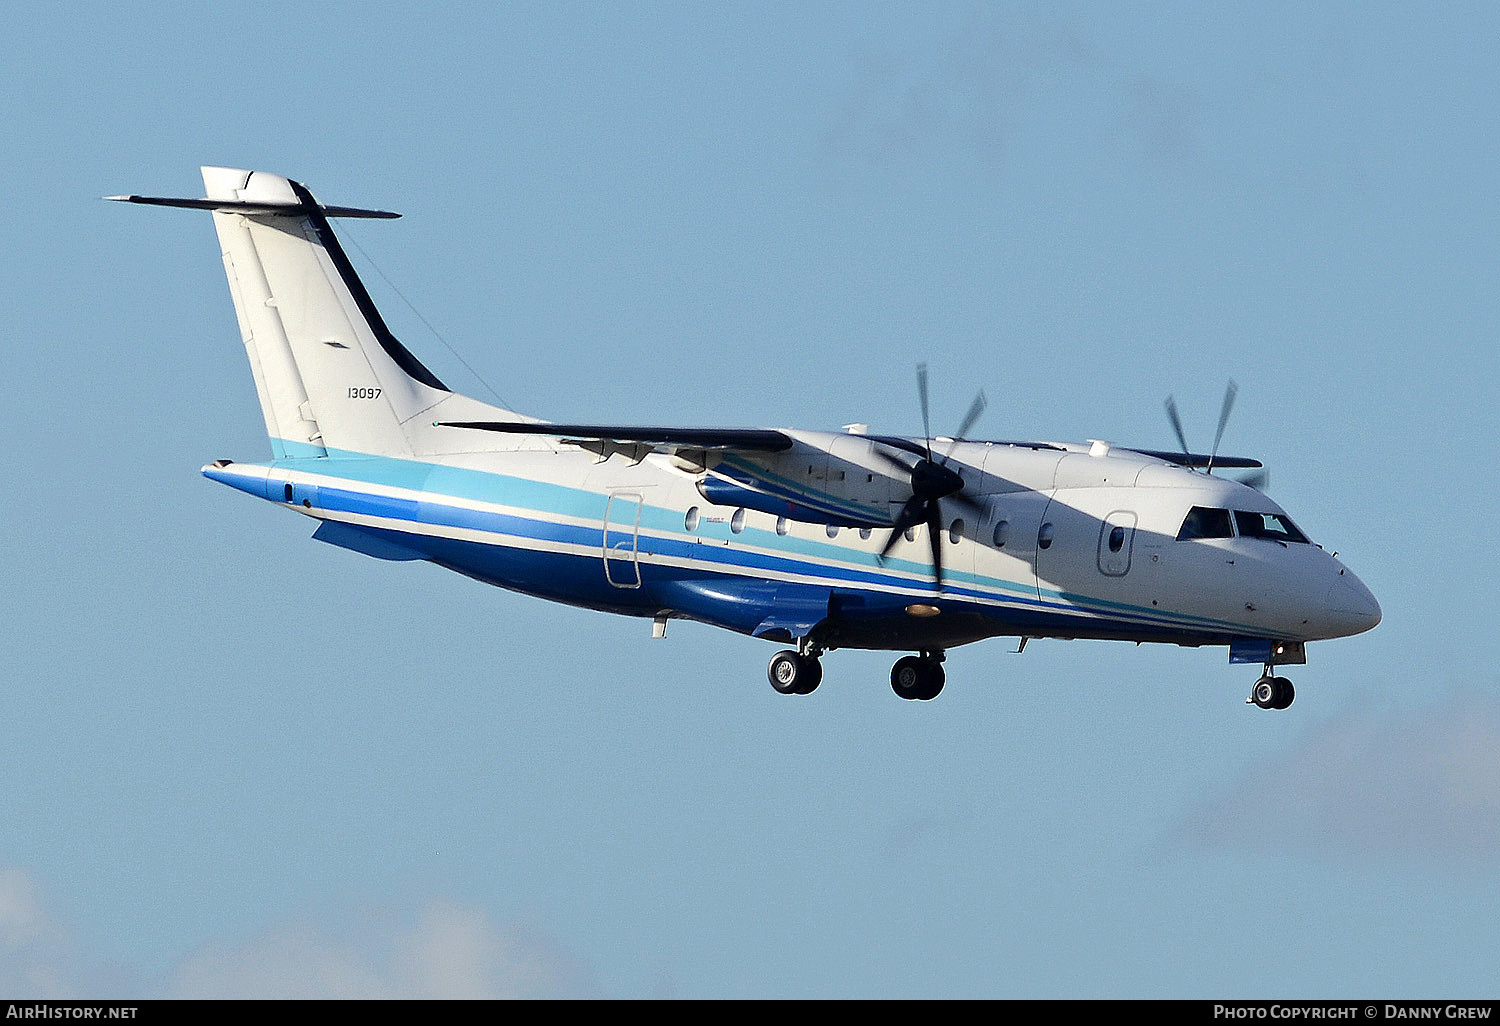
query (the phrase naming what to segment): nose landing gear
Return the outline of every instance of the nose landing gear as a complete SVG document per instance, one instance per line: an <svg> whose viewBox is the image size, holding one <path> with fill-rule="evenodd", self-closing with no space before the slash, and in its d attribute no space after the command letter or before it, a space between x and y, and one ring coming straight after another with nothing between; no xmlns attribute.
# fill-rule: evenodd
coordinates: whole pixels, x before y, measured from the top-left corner
<svg viewBox="0 0 1500 1026"><path fill-rule="evenodd" d="M1256 681L1246 702L1264 709L1285 709L1291 705L1295 696L1294 687L1289 679L1273 675L1274 667L1267 665L1264 675Z"/></svg>

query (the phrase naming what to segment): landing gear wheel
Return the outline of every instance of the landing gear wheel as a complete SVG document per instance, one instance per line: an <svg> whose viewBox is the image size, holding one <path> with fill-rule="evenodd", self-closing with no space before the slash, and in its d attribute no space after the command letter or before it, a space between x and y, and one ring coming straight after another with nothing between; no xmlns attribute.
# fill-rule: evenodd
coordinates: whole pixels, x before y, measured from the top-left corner
<svg viewBox="0 0 1500 1026"><path fill-rule="evenodd" d="M923 677L921 660L914 656L907 656L900 659L895 663L891 672L891 687L898 697L908 700L915 700L919 697Z"/></svg>
<svg viewBox="0 0 1500 1026"><path fill-rule="evenodd" d="M944 688L946 676L941 664L934 661L928 666L928 677L927 684L922 693L918 696L919 700L929 701L937 697Z"/></svg>
<svg viewBox="0 0 1500 1026"><path fill-rule="evenodd" d="M904 699L928 701L934 698L942 691L945 681L945 674L938 660L908 655L897 661L893 667L891 675L891 686L896 695Z"/></svg>
<svg viewBox="0 0 1500 1026"><path fill-rule="evenodd" d="M1291 705L1295 696L1295 691L1291 681L1287 678L1272 676L1268 674L1256 681L1249 699L1257 706L1264 709L1285 709Z"/></svg>
<svg viewBox="0 0 1500 1026"><path fill-rule="evenodd" d="M771 658L768 669L768 677L773 688L781 694L811 694L821 682L822 674L821 664L815 656L804 656L792 650L783 650Z"/></svg>

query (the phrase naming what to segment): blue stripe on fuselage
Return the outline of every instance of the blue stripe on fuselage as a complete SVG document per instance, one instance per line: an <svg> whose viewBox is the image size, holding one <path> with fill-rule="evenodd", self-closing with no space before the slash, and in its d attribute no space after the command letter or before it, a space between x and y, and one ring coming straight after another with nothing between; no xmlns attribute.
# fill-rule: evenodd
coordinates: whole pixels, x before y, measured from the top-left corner
<svg viewBox="0 0 1500 1026"><path fill-rule="evenodd" d="M381 520L376 529L399 535L401 544L428 554L436 562L473 577L541 597L617 611L654 614L669 596L659 592L674 579L707 577L758 585L768 577L804 579L808 585L867 594L881 606L920 600L926 592L927 564L893 558L876 564L874 554L748 527L736 541L684 534L681 512L642 504L639 537L641 588L612 587L602 571L604 493L486 471L354 453L337 453L327 457L276 460L267 465L274 480L278 471L317 477L317 501L312 510ZM1254 635L1239 625L1203 618L1189 618L1083 596L1050 591L1040 598L1032 585L949 571L941 598L946 608L967 610L993 621L996 635L1074 629L1127 632L1151 631L1191 639ZM385 495L358 487L365 484L417 493L419 498ZM511 512L458 505L454 499L512 508ZM442 535L443 531L482 534L483 540Z"/></svg>

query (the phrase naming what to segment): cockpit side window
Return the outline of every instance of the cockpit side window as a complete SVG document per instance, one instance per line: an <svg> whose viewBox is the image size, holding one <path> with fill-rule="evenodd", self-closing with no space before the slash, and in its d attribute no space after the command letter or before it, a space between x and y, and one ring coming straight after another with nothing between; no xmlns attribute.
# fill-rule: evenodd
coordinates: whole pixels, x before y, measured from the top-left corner
<svg viewBox="0 0 1500 1026"><path fill-rule="evenodd" d="M1236 526L1241 537L1260 538L1284 542L1309 543L1309 539L1285 515L1274 513L1265 513L1241 511L1236 510L1234 514Z"/></svg>
<svg viewBox="0 0 1500 1026"><path fill-rule="evenodd" d="M1209 538L1231 538L1233 534L1229 510L1225 509L1194 506L1188 513L1177 535L1177 540L1187 540Z"/></svg>

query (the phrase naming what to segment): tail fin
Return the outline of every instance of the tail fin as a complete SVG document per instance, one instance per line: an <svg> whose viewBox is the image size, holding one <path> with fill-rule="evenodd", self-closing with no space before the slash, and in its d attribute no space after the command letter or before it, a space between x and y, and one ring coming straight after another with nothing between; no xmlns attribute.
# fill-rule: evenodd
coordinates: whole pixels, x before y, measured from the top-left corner
<svg viewBox="0 0 1500 1026"><path fill-rule="evenodd" d="M454 395L389 332L331 229L329 216L396 217L386 212L321 206L303 185L275 174L204 166L205 200L185 200L132 196L110 197L131 202L212 209L230 289L275 457L320 457L332 450L361 454L403 456L413 454L413 435L431 423L415 419Z"/></svg>

